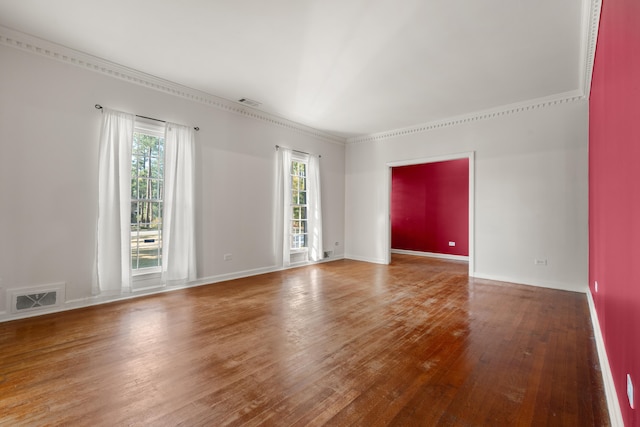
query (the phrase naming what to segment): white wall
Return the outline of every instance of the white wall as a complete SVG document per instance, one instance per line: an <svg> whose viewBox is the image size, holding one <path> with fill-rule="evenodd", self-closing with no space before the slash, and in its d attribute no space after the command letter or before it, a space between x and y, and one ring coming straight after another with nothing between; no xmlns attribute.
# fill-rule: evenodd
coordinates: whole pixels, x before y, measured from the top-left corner
<svg viewBox="0 0 640 427"><path fill-rule="evenodd" d="M339 258L344 252L344 145L261 120L248 117L134 84L73 65L6 46L0 46L2 73L0 80L0 287L0 313L5 308L5 289L29 287L57 282L66 282L66 300L76 300L90 297L94 255L97 206L97 151L101 114L93 105L99 103L106 107L201 127L197 135L197 229L198 277L204 280L261 271L279 267L281 261L274 250L273 221L275 144L321 154L325 245ZM223 261L224 253L233 253L233 261Z"/></svg>
<svg viewBox="0 0 640 427"><path fill-rule="evenodd" d="M482 120L368 142L351 143L346 148L346 223L347 237L346 257L384 263L389 246L388 221L388 163L475 151L475 276L584 292L588 283L588 101L582 100L556 104ZM534 265L535 258L548 260L548 266Z"/></svg>

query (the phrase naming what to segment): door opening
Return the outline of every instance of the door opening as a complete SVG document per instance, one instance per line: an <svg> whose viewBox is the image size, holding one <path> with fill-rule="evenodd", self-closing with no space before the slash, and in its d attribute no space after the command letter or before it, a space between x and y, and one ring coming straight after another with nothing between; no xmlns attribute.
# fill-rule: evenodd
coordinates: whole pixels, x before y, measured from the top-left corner
<svg viewBox="0 0 640 427"><path fill-rule="evenodd" d="M450 259L468 260L469 275L474 276L474 152L388 163L388 195L387 214L388 240L387 263L391 263L391 252L431 256ZM433 185L425 185L428 179Z"/></svg>

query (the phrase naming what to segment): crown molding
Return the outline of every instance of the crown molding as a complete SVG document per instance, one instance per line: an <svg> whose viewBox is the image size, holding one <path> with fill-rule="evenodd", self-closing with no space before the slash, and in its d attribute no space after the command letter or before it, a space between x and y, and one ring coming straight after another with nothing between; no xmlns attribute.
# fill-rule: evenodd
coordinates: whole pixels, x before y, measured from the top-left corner
<svg viewBox="0 0 640 427"><path fill-rule="evenodd" d="M553 95L549 97L531 100L429 122L408 127L371 134L361 135L345 139L260 110L238 104L232 101L184 86L84 53L26 34L0 26L0 44L16 48L80 67L112 77L250 118L285 128L337 144L370 142L478 121L540 108L545 108L559 104L588 99L590 92L593 67L594 63L602 0L583 0L584 7L581 51L580 90Z"/></svg>
<svg viewBox="0 0 640 427"><path fill-rule="evenodd" d="M480 121L527 111L550 107L561 104L577 102L586 99L580 91L572 91L551 96L502 106L496 108L483 110L477 112L456 116L399 129L372 134L354 137L347 139L347 144L370 142L418 133Z"/></svg>
<svg viewBox="0 0 640 427"><path fill-rule="evenodd" d="M585 8L586 12L583 17L583 36L582 51L583 61L582 85L583 95L588 99L590 95L591 85L595 56L601 11L602 0L584 0Z"/></svg>
<svg viewBox="0 0 640 427"><path fill-rule="evenodd" d="M347 144L376 141L458 125L517 113L534 109L550 107L559 104L574 102L589 98L590 92L600 18L602 0L583 0L583 21L582 26L583 30L581 46L581 62L579 90L557 94L549 97L530 100L502 106L495 108L442 119L408 127L371 134L352 137L347 139Z"/></svg>
<svg viewBox="0 0 640 427"><path fill-rule="evenodd" d="M346 141L344 138L321 131L269 113L238 104L232 101L144 73L58 44L4 27L0 25L0 44L42 56L138 85L209 106L288 129L330 142L344 145Z"/></svg>

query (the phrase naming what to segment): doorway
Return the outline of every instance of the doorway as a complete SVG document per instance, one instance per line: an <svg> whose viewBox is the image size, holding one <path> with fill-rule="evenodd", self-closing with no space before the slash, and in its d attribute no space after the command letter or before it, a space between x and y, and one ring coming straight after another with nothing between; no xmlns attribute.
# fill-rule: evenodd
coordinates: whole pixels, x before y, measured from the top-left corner
<svg viewBox="0 0 640 427"><path fill-rule="evenodd" d="M387 163L388 179L388 197L386 221L388 231L386 261L388 265L391 261L392 241L392 216L391 218L393 188L392 181L394 168L401 168L396 170L398 172L402 170L408 171L411 170L417 171L421 168L402 168L406 166L413 166L426 165L464 159L468 159L468 234L467 242L461 243L468 243L468 258L450 255L443 255L442 257L453 259L468 259L469 276L473 276L474 268L474 215L475 211L474 204L474 152L467 152L455 154L435 157L415 159ZM448 240L443 244L456 245L454 241ZM420 251L430 253L431 251L420 249ZM442 242L438 242L440 248L442 248ZM452 252L443 249L443 253ZM434 248L439 247L434 243ZM426 170L434 168L422 168ZM407 226L411 226L410 222Z"/></svg>

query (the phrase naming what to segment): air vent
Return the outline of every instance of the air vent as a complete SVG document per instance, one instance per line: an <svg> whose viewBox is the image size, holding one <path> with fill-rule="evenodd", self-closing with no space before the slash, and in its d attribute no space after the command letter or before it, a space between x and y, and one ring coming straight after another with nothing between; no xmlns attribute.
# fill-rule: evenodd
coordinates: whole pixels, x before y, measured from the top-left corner
<svg viewBox="0 0 640 427"><path fill-rule="evenodd" d="M57 300L57 292L53 291L53 292L40 293L34 294L22 295L18 295L16 299L16 311L18 311L37 308L54 305L55 307Z"/></svg>
<svg viewBox="0 0 640 427"><path fill-rule="evenodd" d="M258 107L263 104L257 101L246 98L241 98L243 99L239 99L238 102L252 107Z"/></svg>
<svg viewBox="0 0 640 427"><path fill-rule="evenodd" d="M61 306L62 302L64 301L65 283L55 284L35 287L27 289L17 289L9 290L11 305L11 312L14 313L28 312L53 308Z"/></svg>

